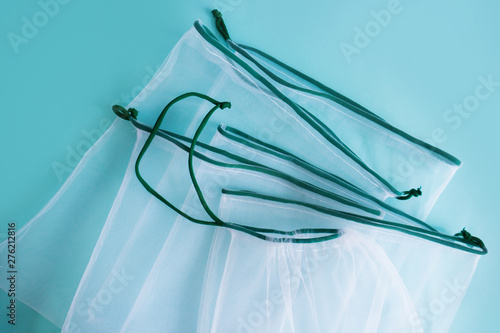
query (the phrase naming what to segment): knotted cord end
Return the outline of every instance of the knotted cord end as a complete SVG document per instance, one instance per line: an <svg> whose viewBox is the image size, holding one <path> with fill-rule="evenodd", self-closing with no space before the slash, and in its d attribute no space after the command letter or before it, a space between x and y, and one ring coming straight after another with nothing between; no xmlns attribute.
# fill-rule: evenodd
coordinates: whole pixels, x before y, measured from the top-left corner
<svg viewBox="0 0 500 333"><path fill-rule="evenodd" d="M213 15L216 20L216 27L219 32L225 40L231 39L230 38L230 37L221 14L217 9L215 9L211 11Z"/></svg>
<svg viewBox="0 0 500 333"><path fill-rule="evenodd" d="M222 101L219 105L220 109L231 108L231 103L227 101L223 102Z"/></svg>
<svg viewBox="0 0 500 333"><path fill-rule="evenodd" d="M463 239L468 243L479 247L486 253L488 252L486 247L485 247L484 243L480 238L473 236L467 231L466 232L465 226L460 232L455 234L454 236L462 236Z"/></svg>
<svg viewBox="0 0 500 333"><path fill-rule="evenodd" d="M404 191L402 196L395 197L397 198L395 199L402 200L407 200L411 198L412 197L418 197L422 195L421 187L417 188L419 189L411 189L407 191Z"/></svg>
<svg viewBox="0 0 500 333"><path fill-rule="evenodd" d="M469 240L473 237L472 236L468 231L467 232L465 226L460 232L455 234L454 236L462 236L465 240Z"/></svg>
<svg viewBox="0 0 500 333"><path fill-rule="evenodd" d="M130 120L130 117L137 119L137 116L139 112L135 109L133 108L129 108L128 110L123 107L119 105L113 105L112 108L113 112L118 116L123 119L128 120Z"/></svg>
<svg viewBox="0 0 500 333"><path fill-rule="evenodd" d="M137 119L138 114L139 112L134 108L129 108L128 111L129 112L131 117L135 119Z"/></svg>
<svg viewBox="0 0 500 333"><path fill-rule="evenodd" d="M214 18L218 19L216 18L221 18L222 16L222 14L217 9L213 9L212 12L212 13L214 17Z"/></svg>

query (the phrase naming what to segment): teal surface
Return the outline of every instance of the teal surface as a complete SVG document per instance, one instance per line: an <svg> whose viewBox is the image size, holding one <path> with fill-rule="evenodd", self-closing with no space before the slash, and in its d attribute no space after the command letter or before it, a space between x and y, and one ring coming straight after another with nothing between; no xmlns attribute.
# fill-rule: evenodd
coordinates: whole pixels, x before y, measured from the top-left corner
<svg viewBox="0 0 500 333"><path fill-rule="evenodd" d="M216 31L210 9L220 8L231 36L237 42L257 47L332 87L365 106L398 127L458 157L464 163L440 198L428 219L431 224L451 234L465 227L473 234L482 238L491 252L480 260L474 278L449 332L498 332L498 310L500 306L500 273L498 205L500 201L499 151L500 135L500 40L500 3L495 1L413 1L407 0L347 1L266 1L260 0L170 1L127 1L30 0L21 2L0 2L0 96L2 117L0 179L0 239L5 239L9 222L16 222L17 230L40 210L62 184L83 154L114 119L110 106L116 103L125 105L140 91L177 41L197 18ZM18 304L15 328L7 324L8 296L2 291L0 295L0 332L57 332L58 328L25 306Z"/></svg>

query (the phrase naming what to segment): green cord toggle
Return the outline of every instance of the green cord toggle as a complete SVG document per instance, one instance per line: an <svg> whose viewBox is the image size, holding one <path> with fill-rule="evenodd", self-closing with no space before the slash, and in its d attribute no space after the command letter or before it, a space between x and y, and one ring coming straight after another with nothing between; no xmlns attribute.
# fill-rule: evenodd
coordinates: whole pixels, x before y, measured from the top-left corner
<svg viewBox="0 0 500 333"><path fill-rule="evenodd" d="M471 235L468 231L465 230L465 226L460 232L455 234L454 236L462 236L462 238L470 244L473 245L477 246L484 250L486 253L487 251L483 241L479 238Z"/></svg>
<svg viewBox="0 0 500 333"><path fill-rule="evenodd" d="M419 189L411 189L407 191L404 191L402 196L395 197L397 198L395 199L402 200L407 200L413 197L418 197L422 195L421 187L417 188Z"/></svg>
<svg viewBox="0 0 500 333"><path fill-rule="evenodd" d="M113 105L112 108L113 112L118 116L123 119L128 120L130 120L130 117L134 118L132 119L137 119L138 112L137 110L133 108L129 108L128 110L121 106L117 105Z"/></svg>
<svg viewBox="0 0 500 333"><path fill-rule="evenodd" d="M225 40L231 39L230 38L230 37L226 27L223 19L222 18L222 14L216 9L212 10L212 12L213 15L216 20L216 27L219 32Z"/></svg>

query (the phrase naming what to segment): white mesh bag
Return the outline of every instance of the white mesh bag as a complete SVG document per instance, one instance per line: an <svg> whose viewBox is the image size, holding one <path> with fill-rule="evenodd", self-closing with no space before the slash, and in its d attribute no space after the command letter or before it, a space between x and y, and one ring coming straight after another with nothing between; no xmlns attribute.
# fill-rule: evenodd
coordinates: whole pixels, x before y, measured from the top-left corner
<svg viewBox="0 0 500 333"><path fill-rule="evenodd" d="M281 93L308 112L310 117L319 123L345 146L346 154L354 156L354 160L359 159L358 165L375 176L390 197L401 196L399 189L406 189L420 187L424 194L423 198L406 203L391 200L392 205L399 206L416 217L425 218L442 191L458 169L461 163L457 158L439 149L420 140L393 126L369 110L334 90L263 52L255 48L238 44L231 39L223 22L220 13L213 11L219 31L238 58L250 65L253 71L269 80Z"/></svg>

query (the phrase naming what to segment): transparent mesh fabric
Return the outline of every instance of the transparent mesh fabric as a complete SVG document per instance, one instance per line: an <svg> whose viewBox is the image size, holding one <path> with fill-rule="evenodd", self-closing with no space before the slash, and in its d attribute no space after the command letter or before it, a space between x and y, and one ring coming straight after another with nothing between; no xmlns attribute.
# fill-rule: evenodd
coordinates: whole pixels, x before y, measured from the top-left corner
<svg viewBox="0 0 500 333"><path fill-rule="evenodd" d="M286 96L309 111L336 134L340 140L370 167L387 180L395 187L404 190L421 186L424 194L420 202L402 203L394 201L394 205L404 205L408 212L421 218L425 218L442 191L451 179L460 166L460 162L450 155L432 146L425 144L392 126L369 111L350 101L339 102L339 98L328 88L313 80L309 81L306 77L300 77L269 57L263 57L261 52L251 48L247 50L229 39L228 43L254 70L268 79Z"/></svg>
<svg viewBox="0 0 500 333"><path fill-rule="evenodd" d="M263 242L238 231L216 230L211 260L208 265L198 332L392 332L398 332L412 328L404 319L415 310L396 271L384 258L381 249L358 234L346 231L340 238L321 243L305 244ZM228 256L223 260L214 253L226 251Z"/></svg>
<svg viewBox="0 0 500 333"><path fill-rule="evenodd" d="M60 189L41 211L28 222L18 231L16 239L16 255L21 261L17 276L16 300L26 304L55 324L61 326L83 273L98 239L101 230L120 186L135 139L135 135L123 121L117 120L83 157L78 165ZM4 290L8 290L7 270L3 260L0 267L0 287ZM0 252L6 259L8 249L6 241L0 244Z"/></svg>
<svg viewBox="0 0 500 333"><path fill-rule="evenodd" d="M256 226L270 225L292 230L305 223L315 227L339 228L344 234L337 239L318 244L262 243L236 231L216 230L205 279L199 331L282 332L294 331L299 332L446 332L449 327L472 278L479 256L396 231L361 224L325 214L300 206L255 198L225 194L220 202L220 216L224 219ZM314 252L332 248L324 261L315 259ZM294 281L289 276L297 276Z"/></svg>
<svg viewBox="0 0 500 333"><path fill-rule="evenodd" d="M400 332L406 330L416 332L406 320L415 309L397 272L387 259L381 248L371 240L354 231L344 230L340 238L320 243L304 244L264 242L237 231L218 229L214 237L210 260L208 264L199 321L198 332ZM266 218L291 227L302 224L301 218L312 219L296 210L289 211L259 206L261 210L266 210ZM234 209L225 199L221 206L221 215L228 220L236 218L223 211ZM241 206L235 201L235 206Z"/></svg>

